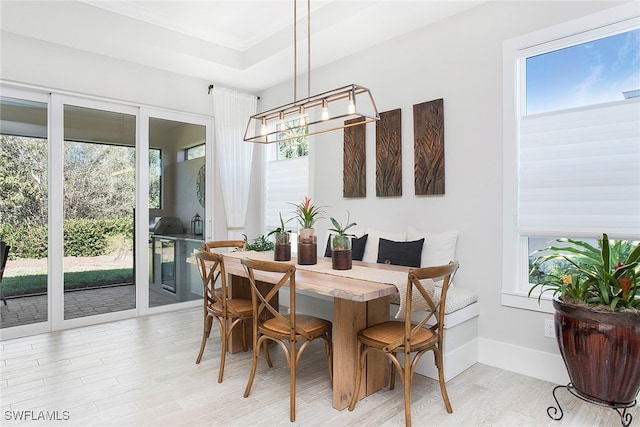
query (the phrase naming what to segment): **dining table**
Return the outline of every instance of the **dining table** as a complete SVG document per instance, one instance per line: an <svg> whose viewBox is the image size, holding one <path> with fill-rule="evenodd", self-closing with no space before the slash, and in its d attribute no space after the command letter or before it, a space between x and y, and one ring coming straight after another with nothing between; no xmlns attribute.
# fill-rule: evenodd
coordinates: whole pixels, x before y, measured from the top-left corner
<svg viewBox="0 0 640 427"><path fill-rule="evenodd" d="M348 407L354 391L357 362L358 331L389 319L391 296L398 292L397 283L406 283L409 267L353 261L351 270L333 270L331 258L318 257L315 265L298 265L294 256L290 261L283 261L296 265L295 283L296 291L303 291L333 299L333 407L339 410ZM238 251L224 254L224 265L231 282L231 290L233 297L250 297L250 289L247 272L241 262L243 258L271 261L275 258L272 252ZM385 355L373 353L368 356L360 390L360 399L381 389L388 383L389 363ZM239 351L242 347L242 328L235 328L231 338L230 351ZM261 284L277 283L278 275L257 271L256 280Z"/></svg>

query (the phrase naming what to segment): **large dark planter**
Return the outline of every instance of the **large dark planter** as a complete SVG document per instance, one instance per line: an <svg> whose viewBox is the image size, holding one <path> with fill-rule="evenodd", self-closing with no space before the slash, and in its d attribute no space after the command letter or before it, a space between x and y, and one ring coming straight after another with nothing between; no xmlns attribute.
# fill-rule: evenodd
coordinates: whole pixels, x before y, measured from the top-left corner
<svg viewBox="0 0 640 427"><path fill-rule="evenodd" d="M609 312L597 311L584 307L566 304L554 298L553 304L555 309L555 328L558 345L572 383L576 392L584 398L608 405L627 405L634 401L640 388L640 314L629 312Z"/></svg>

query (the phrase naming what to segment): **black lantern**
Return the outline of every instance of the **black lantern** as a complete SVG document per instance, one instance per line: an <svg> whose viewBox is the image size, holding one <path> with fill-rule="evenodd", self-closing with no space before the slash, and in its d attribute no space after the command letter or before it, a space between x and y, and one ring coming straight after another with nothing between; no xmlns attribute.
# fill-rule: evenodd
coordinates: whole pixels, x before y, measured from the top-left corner
<svg viewBox="0 0 640 427"><path fill-rule="evenodd" d="M202 235L203 233L203 222L200 216L196 212L196 215L192 218L191 223L191 233L195 235Z"/></svg>

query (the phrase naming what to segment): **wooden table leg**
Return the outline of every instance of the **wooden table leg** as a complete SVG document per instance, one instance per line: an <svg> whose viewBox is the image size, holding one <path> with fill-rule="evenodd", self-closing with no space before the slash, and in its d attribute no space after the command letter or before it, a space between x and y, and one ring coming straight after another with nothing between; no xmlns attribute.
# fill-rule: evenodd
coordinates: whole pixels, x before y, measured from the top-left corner
<svg viewBox="0 0 640 427"><path fill-rule="evenodd" d="M334 371L333 388L333 407L340 410L347 408L353 395L357 354L357 332L366 327L389 319L389 297L386 297L367 302L358 302L336 298L334 298L333 343L333 367ZM359 399L374 392L385 386L387 379L388 365L386 357L382 355L373 355L368 357L366 373L363 377L360 389Z"/></svg>

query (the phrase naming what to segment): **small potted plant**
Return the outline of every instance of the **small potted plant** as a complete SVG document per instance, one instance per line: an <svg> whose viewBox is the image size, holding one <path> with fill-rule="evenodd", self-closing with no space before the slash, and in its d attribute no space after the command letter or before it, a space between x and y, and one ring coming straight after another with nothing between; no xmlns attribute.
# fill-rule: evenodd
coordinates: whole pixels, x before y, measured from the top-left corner
<svg viewBox="0 0 640 427"><path fill-rule="evenodd" d="M332 236L331 242L332 264L332 268L336 270L347 270L352 268L352 253L351 238L356 236L355 235L345 233L348 229L358 224L354 223L349 223L350 215L348 211L348 215L345 227L332 217L331 216L330 220L334 227L328 230L337 233Z"/></svg>
<svg viewBox="0 0 640 427"><path fill-rule="evenodd" d="M533 285L528 293L530 297L534 289L540 288L540 294L550 291L554 294L555 323L556 339L571 381L567 388L572 389L587 400L615 408L626 408L634 402L640 388L640 370L637 365L640 358L640 243L627 240L614 240L603 234L596 247L588 242L564 238L556 240L562 245L552 246L533 253L542 253L533 261L530 276ZM552 266L548 265L547 261L553 261Z"/></svg>
<svg viewBox="0 0 640 427"><path fill-rule="evenodd" d="M315 222L322 217L323 212L320 207L313 205L310 198L306 197L300 204L295 204L295 217L300 226L298 237L298 254L297 258L298 264L305 265L312 265L317 263L317 239L314 233L314 228Z"/></svg>
<svg viewBox="0 0 640 427"><path fill-rule="evenodd" d="M291 258L291 252L290 231L286 230L285 223L280 212L280 227L277 228L269 233L268 236L273 234L275 242L274 259L276 261L289 261Z"/></svg>

